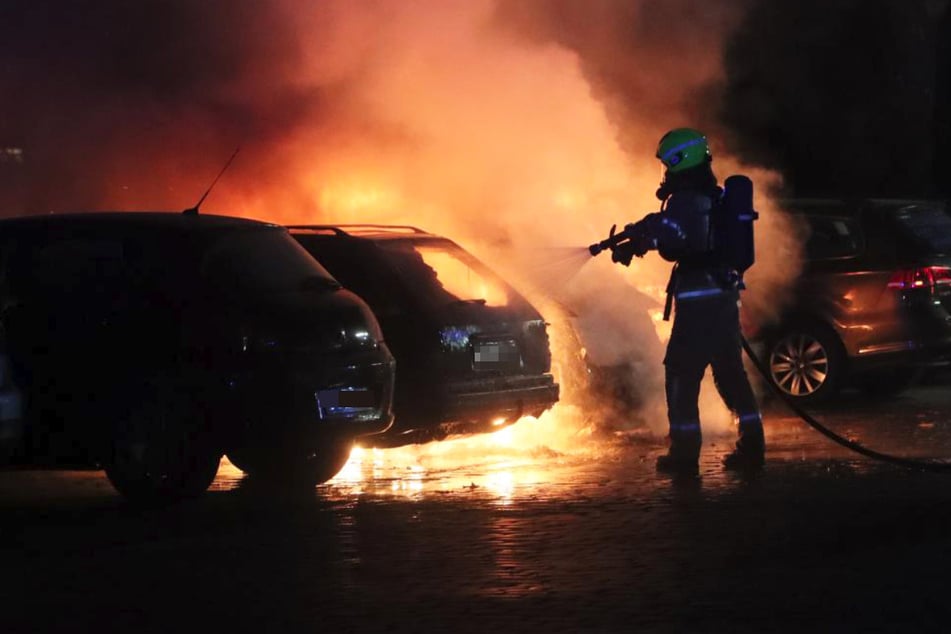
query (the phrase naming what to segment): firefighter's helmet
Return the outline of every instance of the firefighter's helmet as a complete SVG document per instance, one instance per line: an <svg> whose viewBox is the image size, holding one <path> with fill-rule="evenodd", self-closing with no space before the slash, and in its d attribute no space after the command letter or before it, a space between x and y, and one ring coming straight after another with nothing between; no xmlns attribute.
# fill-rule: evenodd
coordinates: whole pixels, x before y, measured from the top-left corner
<svg viewBox="0 0 951 634"><path fill-rule="evenodd" d="M701 132L690 128L678 128L667 132L660 140L656 155L662 162L668 171L672 173L679 172L712 160L706 138Z"/></svg>

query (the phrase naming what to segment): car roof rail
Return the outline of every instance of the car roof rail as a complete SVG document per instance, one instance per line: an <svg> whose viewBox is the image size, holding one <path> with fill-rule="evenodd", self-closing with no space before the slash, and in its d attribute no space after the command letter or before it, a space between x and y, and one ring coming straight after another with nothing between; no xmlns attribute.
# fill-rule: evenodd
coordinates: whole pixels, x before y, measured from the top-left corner
<svg viewBox="0 0 951 634"><path fill-rule="evenodd" d="M429 233L414 226L406 225L362 224L315 224L313 225L288 225L286 229L293 230L301 230L317 232L331 232L341 236L353 235L363 233L403 233L425 235Z"/></svg>

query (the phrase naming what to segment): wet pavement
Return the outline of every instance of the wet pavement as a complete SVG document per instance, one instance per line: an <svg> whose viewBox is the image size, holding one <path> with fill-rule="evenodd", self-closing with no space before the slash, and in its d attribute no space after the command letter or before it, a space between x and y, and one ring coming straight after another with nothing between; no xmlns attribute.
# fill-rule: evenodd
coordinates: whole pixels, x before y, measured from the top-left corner
<svg viewBox="0 0 951 634"><path fill-rule="evenodd" d="M277 492L259 487L224 461L212 490L202 498L166 508L139 510L122 502L99 471L25 471L0 473L0 562L3 571L0 623L3 632L60 631L487 631L606 632L651 631L871 631L946 630L949 617L947 579L951 550L951 474L921 473L871 462L831 443L776 407L767 411L768 462L764 473L751 478L723 472L718 461L731 445L730 436L707 432L700 478L681 480L656 475L652 463L664 444L650 433L604 434L580 428L556 442L547 442L553 421L527 419L492 436L381 451L358 450L338 478L313 490ZM881 450L928 458L951 457L951 388L933 383L887 401L853 395L817 414L839 432Z"/></svg>

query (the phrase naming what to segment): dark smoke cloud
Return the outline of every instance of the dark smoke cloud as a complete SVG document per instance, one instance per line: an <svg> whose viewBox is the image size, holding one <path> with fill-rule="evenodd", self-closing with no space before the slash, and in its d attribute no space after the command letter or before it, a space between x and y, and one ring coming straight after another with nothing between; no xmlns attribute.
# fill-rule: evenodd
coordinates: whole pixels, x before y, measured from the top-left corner
<svg viewBox="0 0 951 634"><path fill-rule="evenodd" d="M293 0L71 0L6 0L0 4L0 214L100 208L178 208L192 204L237 144L244 149L229 174L231 190L280 183L284 178L283 145L304 127L326 157L328 147L371 136L384 147L413 141L398 121L353 107L352 92L372 65L378 70L387 61L386 43L375 40L409 12L402 3L297 2ZM655 144L658 131L680 125L699 126L711 135L715 149L781 172L791 192L904 195L942 188L948 168L951 121L948 2L944 0L754 0L634 2L627 0L498 0L492 27L530 46L549 45L574 52L592 93L605 107L625 151L637 161ZM314 71L315 59L333 60ZM300 81L302 66L310 69L307 81ZM6 153L5 148L22 148L22 155ZM422 2L415 13L430 13Z"/></svg>
<svg viewBox="0 0 951 634"><path fill-rule="evenodd" d="M232 167L232 183L265 183L281 180L280 147L303 124L312 133L324 126L328 143L338 134L353 135L366 127L384 143L401 143L400 130L379 129L379 121L363 120L347 98L350 87L361 82L359 60L319 81L297 82L301 66L308 63L326 40L331 57L338 56L349 19L359 15L350 46L358 55L403 7L378 1L357 5L266 0L144 0L133 2L122 0L8 0L0 6L0 147L23 148L22 164L0 167L0 213L41 213L49 210L139 207L174 208L191 204L236 145L242 145L245 155ZM548 42L576 51L586 78L614 121L622 147L637 156L655 142L656 130L683 124L714 126L708 95L715 89L720 43L741 15L746 0L712 3L696 0L658 2L543 0L500 0L494 24L534 44ZM380 50L370 50L370 63L380 64ZM308 21L304 38L298 21L306 15Z"/></svg>
<svg viewBox="0 0 951 634"><path fill-rule="evenodd" d="M575 51L594 93L607 107L618 129L621 143L630 152L642 155L646 141L639 133L649 121L661 130L684 125L705 129L712 139L720 132L717 115L722 43L729 38L744 15L749 0L666 0L662 2L631 2L627 0L596 0L589 2L576 2L572 0L505 0L499 4L499 22L527 37L555 43Z"/></svg>
<svg viewBox="0 0 951 634"><path fill-rule="evenodd" d="M700 127L714 137L713 142L745 162L777 170L783 175L787 193L818 195L925 195L938 191L951 192L946 175L951 162L945 149L951 142L951 100L948 96L951 74L949 2L943 0L765 0L635 2L608 0L581 3L570 0L508 0L500 4L500 21L537 40L554 42L576 51L595 93L608 107L627 151L642 152L646 140L629 128L631 122L655 121L660 128L687 125Z"/></svg>

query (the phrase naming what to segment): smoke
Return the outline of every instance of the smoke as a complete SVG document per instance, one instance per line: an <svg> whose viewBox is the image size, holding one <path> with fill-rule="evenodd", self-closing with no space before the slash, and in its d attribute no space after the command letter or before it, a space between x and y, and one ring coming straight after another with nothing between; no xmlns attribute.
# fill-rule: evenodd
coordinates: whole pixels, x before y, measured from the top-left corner
<svg viewBox="0 0 951 634"><path fill-rule="evenodd" d="M730 157L727 132L717 122L723 45L743 16L746 3L531 0L308 1L300 0L190 0L95 1L9 0L0 7L0 84L0 147L22 148L22 162L0 165L0 210L7 214L104 209L182 209L194 203L237 145L242 152L203 206L205 212L247 216L279 222L394 222L412 224L453 238L524 288L551 319L557 366L579 377L578 345L591 363L611 367L627 364L626 383L639 406L611 422L620 430L643 424L664 431L661 353L670 325L658 319L670 266L652 254L624 270L602 256L577 272L550 269L533 276L525 263L552 248L585 245L603 238L611 224L631 222L658 208L653 193L662 174L652 151L665 130L683 125L701 127L710 137L720 178L739 170L755 178L760 211L758 263L751 272L747 304L773 314L799 265L794 235L767 196L780 177ZM595 416L583 381L565 380L564 405L587 423ZM721 406L710 404L713 419L729 422Z"/></svg>

